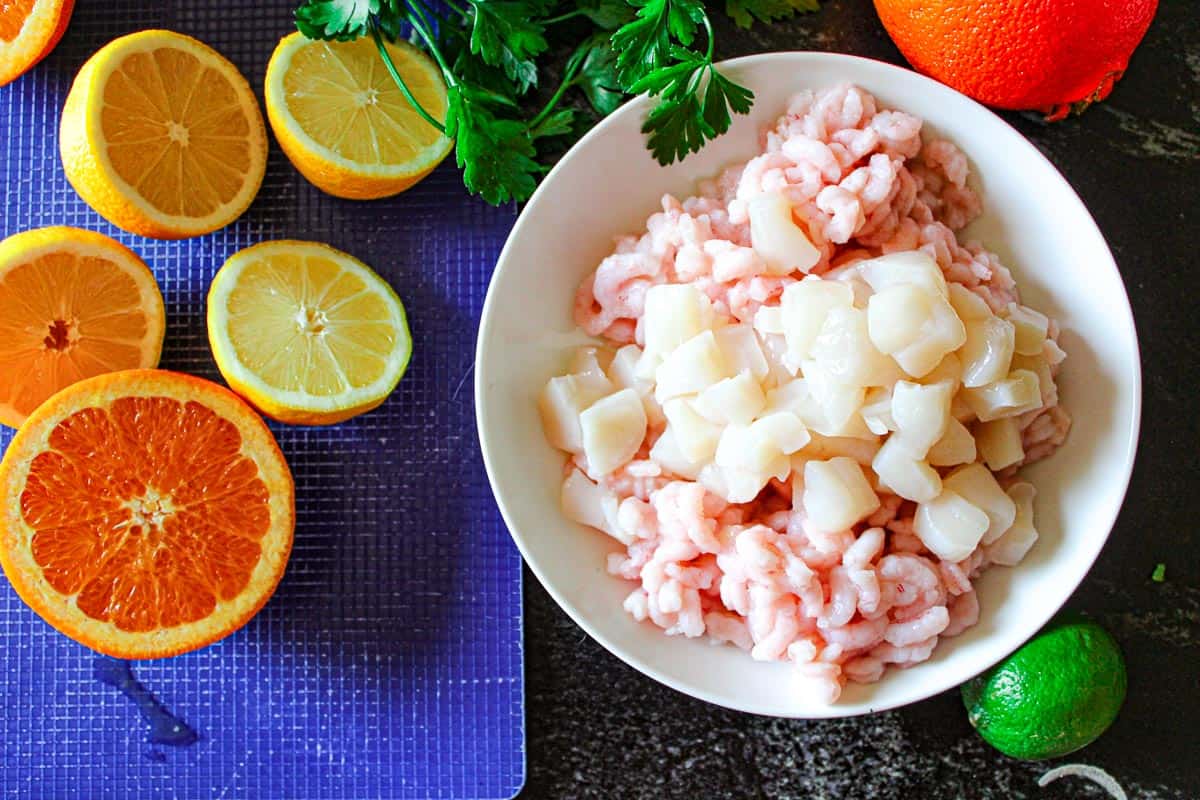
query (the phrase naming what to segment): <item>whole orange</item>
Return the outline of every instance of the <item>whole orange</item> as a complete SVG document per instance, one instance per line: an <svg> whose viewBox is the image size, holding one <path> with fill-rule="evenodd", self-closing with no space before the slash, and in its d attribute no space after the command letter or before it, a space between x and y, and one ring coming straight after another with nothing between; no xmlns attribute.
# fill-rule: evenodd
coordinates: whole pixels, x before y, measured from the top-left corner
<svg viewBox="0 0 1200 800"><path fill-rule="evenodd" d="M1127 66L1130 57L1147 30L1157 7L1157 0L873 0L882 23L907 60L920 71L988 105L1009 109L1039 109L1056 119L1106 97Z"/></svg>

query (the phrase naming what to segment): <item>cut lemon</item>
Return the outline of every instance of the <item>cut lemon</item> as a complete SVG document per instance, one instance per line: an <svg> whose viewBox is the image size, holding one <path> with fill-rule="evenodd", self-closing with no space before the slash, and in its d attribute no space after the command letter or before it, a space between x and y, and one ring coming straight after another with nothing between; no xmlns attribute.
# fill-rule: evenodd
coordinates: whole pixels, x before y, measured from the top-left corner
<svg viewBox="0 0 1200 800"><path fill-rule="evenodd" d="M394 389L407 368L412 346L404 308L391 286L359 260L323 244L286 240L258 244L234 254L220 269L209 292L207 317L209 338L218 367L230 386L271 418L290 423L315 425L336 423L378 407Z"/></svg>
<svg viewBox="0 0 1200 800"><path fill-rule="evenodd" d="M132 251L103 234L69 227L50 227L19 233L0 241L0 371L0 424L16 427L47 398L68 385L105 372L157 366L163 343L165 324L163 300L151 271Z"/></svg>
<svg viewBox="0 0 1200 800"><path fill-rule="evenodd" d="M80 196L99 214L122 229L145 236L173 239L205 234L228 225L245 211L259 190L265 172L267 140L261 113L250 86L235 66L210 47L190 37L168 31L148 30L118 38L101 48L80 70L68 95L62 117L60 145L65 174Z"/></svg>
<svg viewBox="0 0 1200 800"><path fill-rule="evenodd" d="M312 41L295 32L281 39L268 65L265 89L267 116L279 143L291 162L310 182L329 194L349 199L370 199L393 195L408 189L432 171L450 153L453 143L416 113L388 73L373 42L368 38L347 42ZM418 102L436 119L444 119L448 104L446 88L437 66L414 46L398 42L385 45L398 71Z"/></svg>
<svg viewBox="0 0 1200 800"><path fill-rule="evenodd" d="M0 86L8 84L27 71L53 50L65 32L73 10L74 0L0 0Z"/></svg>
<svg viewBox="0 0 1200 800"><path fill-rule="evenodd" d="M200 378L157 370L131 370L93 377L64 389L37 409L14 438L0 466L0 564L18 595L47 622L83 645L119 658L159 658L200 648L243 626L270 597L285 569L293 540L294 490L291 473L268 428L254 411L227 389Z"/></svg>

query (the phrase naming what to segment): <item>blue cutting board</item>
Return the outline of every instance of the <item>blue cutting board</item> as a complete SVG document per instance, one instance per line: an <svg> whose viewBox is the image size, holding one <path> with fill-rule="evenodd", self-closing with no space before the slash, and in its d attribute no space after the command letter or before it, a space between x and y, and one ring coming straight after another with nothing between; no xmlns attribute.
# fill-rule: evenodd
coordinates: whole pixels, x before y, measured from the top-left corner
<svg viewBox="0 0 1200 800"><path fill-rule="evenodd" d="M329 243L373 265L404 298L416 342L412 363L398 390L383 408L329 429L272 426L295 474L298 516L295 546L286 575L269 605L242 630L201 652L133 666L138 678L159 700L198 731L201 740L187 748L152 746L134 704L93 677L93 654L50 629L3 583L0 596L0 791L37 799L106 797L267 798L507 798L524 780L520 559L503 527L484 474L473 422L473 343L490 271L515 217L513 208L494 209L467 195L449 162L400 198L364 203L336 200L311 187L291 166L273 141L264 188L247 214L224 231L185 242L161 242L129 235L112 227L80 201L63 176L56 145L59 115L72 78L87 57L115 36L146 28L166 28L196 36L233 60L260 94L267 62L278 38L291 31L292 2L111 2L79 0L66 36L47 61L0 91L0 236L56 223L103 231L128 245L150 265L164 291L168 320L163 366L219 380L206 340L203 303L211 278L230 253L269 238L303 238Z"/></svg>

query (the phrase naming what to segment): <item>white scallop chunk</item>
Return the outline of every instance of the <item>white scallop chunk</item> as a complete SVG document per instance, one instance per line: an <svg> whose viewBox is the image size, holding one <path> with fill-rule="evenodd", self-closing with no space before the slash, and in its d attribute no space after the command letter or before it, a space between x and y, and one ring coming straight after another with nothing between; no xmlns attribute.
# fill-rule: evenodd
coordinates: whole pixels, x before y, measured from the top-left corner
<svg viewBox="0 0 1200 800"><path fill-rule="evenodd" d="M781 306L760 306L756 312L753 321L753 327L760 334L784 334L783 312Z"/></svg>
<svg viewBox="0 0 1200 800"><path fill-rule="evenodd" d="M786 275L796 271L806 272L819 262L821 254L795 220L790 202L783 194L776 192L765 192L752 197L747 206L751 231L752 247L767 264L768 274Z"/></svg>
<svg viewBox="0 0 1200 800"><path fill-rule="evenodd" d="M941 479L937 472L924 461L913 457L906 447L900 442L895 435L886 440L872 462L872 468L882 483L895 494L918 503L927 502L936 497L942 490Z"/></svg>
<svg viewBox="0 0 1200 800"><path fill-rule="evenodd" d="M618 388L629 388L635 390L641 395L648 393L653 387L653 380L637 375L637 367L642 355L642 349L633 343L622 347L616 352L607 368L607 375L611 382Z"/></svg>
<svg viewBox="0 0 1200 800"><path fill-rule="evenodd" d="M788 346L788 355L793 364L810 357L810 349L820 332L830 311L836 308L853 308L853 296L850 287L841 282L824 280L815 276L810 276L798 282L791 284L784 289L781 299L782 318L785 336Z"/></svg>
<svg viewBox="0 0 1200 800"><path fill-rule="evenodd" d="M960 467L948 475L943 481L944 488L954 492L985 512L989 519L989 525L982 537L982 543L987 544L993 541L1006 531L1012 524L1016 513L1016 508L1012 500L999 485L991 471L981 464L976 463Z"/></svg>
<svg viewBox="0 0 1200 800"><path fill-rule="evenodd" d="M887 385L889 377L895 380L895 372L889 359L875 347L868 332L868 313L852 307L831 308L827 314L820 332L810 347L810 355L835 382L851 386L870 386Z"/></svg>
<svg viewBox="0 0 1200 800"><path fill-rule="evenodd" d="M930 302L929 314L922 327L920 337L910 345L890 354L904 371L914 378L922 378L939 366L946 355L961 347L966 337L964 325L944 298L936 297Z"/></svg>
<svg viewBox="0 0 1200 800"><path fill-rule="evenodd" d="M962 381L964 386L971 388L982 386L1003 379L1009 372L1014 349L1014 326L1009 322L994 316L979 320L970 320L965 324L966 338L958 355L962 364Z"/></svg>
<svg viewBox="0 0 1200 800"><path fill-rule="evenodd" d="M1049 320L1047 316L1033 309L1014 303L1009 303L1002 313L1003 317L1013 324L1015 330L1014 349L1015 353L1027 356L1041 355L1049 326Z"/></svg>
<svg viewBox="0 0 1200 800"><path fill-rule="evenodd" d="M769 367L758 338L752 326L748 324L727 325L713 331L718 348L723 356L727 370L734 375L743 371L749 372L759 382L768 376Z"/></svg>
<svg viewBox="0 0 1200 800"><path fill-rule="evenodd" d="M1030 484L1023 481L1009 487L1007 493L1016 506L1016 515L1013 523L1007 531L988 546L987 553L992 563L1008 566L1014 566L1022 561L1039 537L1035 526L1033 500L1037 490Z"/></svg>
<svg viewBox="0 0 1200 800"><path fill-rule="evenodd" d="M588 345L575 349L571 355L567 370L569 374L588 375L596 377L609 377L605 374L609 369L616 353L610 348L593 346Z"/></svg>
<svg viewBox="0 0 1200 800"><path fill-rule="evenodd" d="M863 466L870 466L881 446L880 439L873 440L847 437L828 437L810 431L810 441L793 456L793 468L803 471L803 463L812 460L827 460L837 457L849 457Z"/></svg>
<svg viewBox="0 0 1200 800"><path fill-rule="evenodd" d="M795 376L799 368L798 363L792 363L788 356L788 349L785 337L780 334L762 334L759 338L768 367L768 371L763 380L764 388L768 388L788 382Z"/></svg>
<svg viewBox="0 0 1200 800"><path fill-rule="evenodd" d="M665 403L663 407L664 414L680 450L691 462L706 463L712 459L723 427L708 420L696 411L689 400L684 398L676 398Z"/></svg>
<svg viewBox="0 0 1200 800"><path fill-rule="evenodd" d="M790 470L790 462L786 457L807 444L809 435L797 416L788 412L777 412L754 422L750 425L729 425L723 431L716 450L714 462L723 469L740 470L762 476L772 476L782 471L785 476Z"/></svg>
<svg viewBox="0 0 1200 800"><path fill-rule="evenodd" d="M643 317L641 321L645 351L643 359L638 368L638 372L642 377L649 378L654 376L655 370L664 357L678 346L698 335L712 326L714 315L709 298L691 284L660 284L652 287L646 291Z"/></svg>
<svg viewBox="0 0 1200 800"><path fill-rule="evenodd" d="M1019 424L1015 418L1007 417L976 424L974 434L980 455L990 470L998 471L1022 462L1025 456Z"/></svg>
<svg viewBox="0 0 1200 800"><path fill-rule="evenodd" d="M959 391L955 396L952 402L951 409L951 416L957 421L965 425L970 423L976 420L976 415L972 407L968 404L962 391Z"/></svg>
<svg viewBox="0 0 1200 800"><path fill-rule="evenodd" d="M920 338L926 321L932 314L931 305L934 299L928 290L911 284L904 283L890 286L871 296L867 307L869 336L878 351L889 354L897 352L913 344Z"/></svg>
<svg viewBox="0 0 1200 800"><path fill-rule="evenodd" d="M624 389L597 401L587 408L580 416L584 454L587 459L590 473L594 476L607 474L629 461L638 451L646 435L647 419L641 399L633 390Z"/></svg>
<svg viewBox="0 0 1200 800"><path fill-rule="evenodd" d="M849 385L839 380L825 368L824 363L814 360L807 360L800 364L808 389L824 414L824 427L831 429L828 435L833 435L846 426L855 418L865 398L865 387L858 385Z"/></svg>
<svg viewBox="0 0 1200 800"><path fill-rule="evenodd" d="M981 320L992 316L991 309L983 299L976 293L959 283L949 283L948 299L956 314L965 323L972 320Z"/></svg>
<svg viewBox="0 0 1200 800"><path fill-rule="evenodd" d="M576 467L564 481L561 491L561 506L565 516L569 519L594 528L611 536L626 545L631 544L635 537L623 531L617 522L619 499L616 494L592 481L580 470Z"/></svg>
<svg viewBox="0 0 1200 800"><path fill-rule="evenodd" d="M705 462L692 460L685 455L677 441L674 428L668 424L649 452L649 457L666 471L689 480L696 480Z"/></svg>
<svg viewBox="0 0 1200 800"><path fill-rule="evenodd" d="M930 448L926 458L929 464L936 467L952 466L974 462L977 456L977 450L976 441L970 430L958 420L951 417L948 421L946 430L941 438Z"/></svg>
<svg viewBox="0 0 1200 800"><path fill-rule="evenodd" d="M837 457L824 461L808 461L804 467L802 500L805 512L810 522L820 531L834 532L846 529L868 516L879 508L880 502L858 462L848 457Z"/></svg>
<svg viewBox="0 0 1200 800"><path fill-rule="evenodd" d="M751 433L759 440L784 455L790 455L807 445L812 437L800 418L792 412L778 411L763 416L755 420L750 426Z"/></svg>
<svg viewBox="0 0 1200 800"><path fill-rule="evenodd" d="M711 462L702 469L697 480L706 489L731 503L744 503L753 501L767 484L771 476L763 474L752 473L744 470L723 468Z"/></svg>
<svg viewBox="0 0 1200 800"><path fill-rule="evenodd" d="M892 389L892 417L896 425L896 435L892 437L915 459L924 459L930 448L944 435L950 416L950 409L955 385L949 380L926 385L899 380Z"/></svg>
<svg viewBox="0 0 1200 800"><path fill-rule="evenodd" d="M1012 370L1028 370L1037 374L1039 385L1039 392L1042 399L1042 405L1048 407L1057 404L1057 389L1050 365L1043 352L1033 356L1015 354L1012 361Z"/></svg>
<svg viewBox="0 0 1200 800"><path fill-rule="evenodd" d="M960 395L979 419L985 422L1003 417L1016 416L1041 407L1041 394L1039 380L1037 374L1031 371L1018 369L1011 372L1007 378L981 387L963 389Z"/></svg>
<svg viewBox="0 0 1200 800"><path fill-rule="evenodd" d="M951 352L946 355L932 370L920 378L918 382L926 385L950 380L956 393L961 386L961 376L962 370L961 363L955 353Z"/></svg>
<svg viewBox="0 0 1200 800"><path fill-rule="evenodd" d="M613 390L612 384L604 376L586 375L561 375L550 379L539 396L538 406L546 438L556 448L574 453L583 452L583 443L580 416L585 409Z"/></svg>
<svg viewBox="0 0 1200 800"><path fill-rule="evenodd" d="M967 558L977 547L991 521L986 513L953 491L946 490L932 500L918 504L914 520L914 531L928 549L944 561L957 562Z"/></svg>
<svg viewBox="0 0 1200 800"><path fill-rule="evenodd" d="M763 410L766 400L760 385L748 371L743 371L734 377L725 379L716 383L700 392L693 402L694 409L711 422L723 425L731 423L748 424Z"/></svg>
<svg viewBox="0 0 1200 800"><path fill-rule="evenodd" d="M877 435L885 435L897 429L897 424L892 414L892 395L893 389L889 387L876 387L867 391L860 412L867 427L871 432Z"/></svg>
<svg viewBox="0 0 1200 800"><path fill-rule="evenodd" d="M696 393L731 375L724 358L718 346L713 332L709 329L678 346L665 358L656 371L655 397L661 403L678 396Z"/></svg>
<svg viewBox="0 0 1200 800"><path fill-rule="evenodd" d="M873 259L861 261L856 264L857 271L876 293L898 284L911 284L943 297L947 296L947 286L942 272L935 261L923 251L914 250L887 254Z"/></svg>

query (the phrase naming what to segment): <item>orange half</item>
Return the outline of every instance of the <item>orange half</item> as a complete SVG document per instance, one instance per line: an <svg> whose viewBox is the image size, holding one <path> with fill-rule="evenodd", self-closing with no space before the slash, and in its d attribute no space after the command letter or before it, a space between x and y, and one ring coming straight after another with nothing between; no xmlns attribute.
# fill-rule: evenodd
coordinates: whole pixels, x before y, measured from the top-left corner
<svg viewBox="0 0 1200 800"><path fill-rule="evenodd" d="M0 563L17 593L42 618L75 641L115 657L137 659L170 656L203 647L239 629L266 603L284 572L294 536L294 486L290 471L270 431L256 413L228 389L200 378L158 370L133 370L103 375L71 385L38 408L14 438L0 466Z"/></svg>
<svg viewBox="0 0 1200 800"><path fill-rule="evenodd" d="M71 383L106 372L158 366L166 326L163 301L152 272L130 249L99 233L68 227L50 227L19 233L0 241L0 423L17 428L40 403Z"/></svg>

